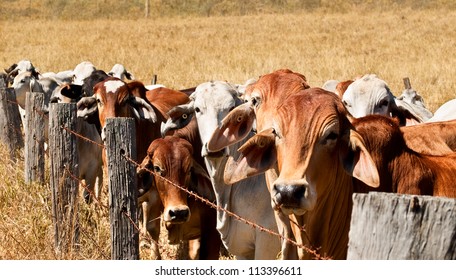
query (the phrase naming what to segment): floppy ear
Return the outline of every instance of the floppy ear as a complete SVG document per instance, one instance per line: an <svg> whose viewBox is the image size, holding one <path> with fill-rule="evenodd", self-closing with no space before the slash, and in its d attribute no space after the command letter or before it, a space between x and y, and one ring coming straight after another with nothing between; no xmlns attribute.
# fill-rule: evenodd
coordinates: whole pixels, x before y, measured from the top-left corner
<svg viewBox="0 0 456 280"><path fill-rule="evenodd" d="M347 144L347 149L341 149L340 157L344 168L347 173L353 177L363 182L367 185L371 187L375 188L379 187L380 181L378 171L376 166L365 146L362 137L354 130L350 129L344 136L343 142Z"/></svg>
<svg viewBox="0 0 456 280"><path fill-rule="evenodd" d="M244 103L231 111L222 121L221 126L216 129L213 133L210 140L208 142L207 147L208 151L217 151L221 150L226 147L238 142L245 138L250 132L254 124L255 118L255 114L253 109L249 103Z"/></svg>
<svg viewBox="0 0 456 280"><path fill-rule="evenodd" d="M141 164L137 169L137 176L138 180L137 184L138 188L138 197L140 197L145 194L152 188L156 188L155 182L155 178L152 172L152 165L151 165L149 156L146 156Z"/></svg>
<svg viewBox="0 0 456 280"><path fill-rule="evenodd" d="M80 99L77 103L77 117L81 117L85 120L89 119L91 116L97 114L98 112L97 102L95 97L91 96L92 97L84 97Z"/></svg>
<svg viewBox="0 0 456 280"><path fill-rule="evenodd" d="M273 129L267 129L250 138L247 142L238 149L240 156L236 161L233 157L229 157L225 166L224 175L224 180L226 184L232 184L249 177L263 173L274 166L277 160L277 155L275 145L275 135Z"/></svg>
<svg viewBox="0 0 456 280"><path fill-rule="evenodd" d="M157 117L155 112L152 106L143 99L135 96L130 99L130 104L132 105L135 116L139 119L144 119L150 121L154 123L157 122Z"/></svg>
<svg viewBox="0 0 456 280"><path fill-rule="evenodd" d="M169 117L166 123L161 123L161 134L163 138L166 135L168 131L180 129L188 125L193 117L194 113L194 102L192 99L188 104L178 105L173 108L167 113Z"/></svg>
<svg viewBox="0 0 456 280"><path fill-rule="evenodd" d="M135 78L133 74L128 71L127 71L124 73L126 78L129 80L135 80Z"/></svg>
<svg viewBox="0 0 456 280"><path fill-rule="evenodd" d="M192 166L190 182L189 189L194 192L210 201L215 201L215 195L210 178L206 170L199 164L193 160L193 166Z"/></svg>

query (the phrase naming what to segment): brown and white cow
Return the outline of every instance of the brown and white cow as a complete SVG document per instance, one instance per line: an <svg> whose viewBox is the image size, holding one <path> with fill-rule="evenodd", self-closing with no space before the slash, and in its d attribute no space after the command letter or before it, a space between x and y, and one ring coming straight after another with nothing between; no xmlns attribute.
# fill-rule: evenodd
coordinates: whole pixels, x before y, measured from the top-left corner
<svg viewBox="0 0 456 280"><path fill-rule="evenodd" d="M145 157L150 143L157 138L161 138L160 127L161 122L166 121L167 115L161 112L166 112L175 106L186 103L190 100L185 93L166 88L158 88L154 90L148 91L141 82L137 81L126 83L118 78L110 77L94 86L94 96L84 97L78 102L78 116L87 119L97 115L101 128L102 141L104 137L106 118L117 117L131 117L135 118L136 124L136 142L137 156L132 160L142 159ZM143 229L147 231L151 236L153 240L158 241L160 230L160 212L156 209L149 209L153 204L153 193L149 192L143 196L139 197L139 203L143 209ZM152 258L160 259L159 249L156 242L152 242ZM153 213L152 217L146 215Z"/></svg>
<svg viewBox="0 0 456 280"><path fill-rule="evenodd" d="M221 242L221 238L216 228L216 210L203 202L191 196L176 185L193 192L213 202L215 198L207 172L193 158L193 147L188 141L176 136L167 136L162 139L156 139L150 145L146 156L138 169L139 193L146 193L152 188L157 190L161 203L157 203L163 213L163 220L168 233L168 239L171 244L175 244L183 240L192 240L199 239L199 248L198 259L219 259L219 254Z"/></svg>
<svg viewBox="0 0 456 280"><path fill-rule="evenodd" d="M353 193L353 176L372 187L378 186L378 173L374 163L365 148L362 139L353 129L347 117L348 113L337 95L319 88L302 88L292 92L290 88L299 88L299 84L290 84L292 77L281 79L282 75L294 75L282 71L263 76L250 89L250 96L257 99L248 101L254 108L258 133L243 145L239 150L242 155L239 159L229 159L225 169L225 179L226 183L238 181L250 176L265 172L274 210L283 215L287 215L295 222L291 224L292 235L286 237L294 237L298 243L314 248L318 248L317 253L323 256L339 259L346 258L352 203L351 197ZM244 110L234 110L225 118L224 123L208 145L209 149L229 144L241 138L242 132L252 126L251 113L244 106ZM297 258L292 246L282 244L283 258ZM316 258L314 252L299 248L297 254L300 259Z"/></svg>
<svg viewBox="0 0 456 280"><path fill-rule="evenodd" d="M452 197L456 197L456 188L453 183L456 176L456 153L451 153L444 156L436 156L415 152L408 147L399 126L398 122L388 117L377 115L371 115L365 117L353 120L352 124L364 140L366 149L368 150L377 167L380 177L380 184L379 189L386 191L395 192L403 194L424 195Z"/></svg>

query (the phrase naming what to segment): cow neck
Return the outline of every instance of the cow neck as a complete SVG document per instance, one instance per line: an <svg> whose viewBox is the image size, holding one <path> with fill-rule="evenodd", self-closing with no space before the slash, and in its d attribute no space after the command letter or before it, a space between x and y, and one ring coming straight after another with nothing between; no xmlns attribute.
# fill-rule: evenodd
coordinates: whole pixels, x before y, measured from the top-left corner
<svg viewBox="0 0 456 280"><path fill-rule="evenodd" d="M297 219L306 230L306 234L303 234L303 244L313 248L319 248L318 252L323 257L329 257L333 259L345 259L348 247L348 237L352 208L352 196L353 192L352 177L348 175L340 164L335 168L335 176L332 176L331 182L328 182L326 192L318 195L316 207ZM316 257L305 252L304 259L312 259Z"/></svg>

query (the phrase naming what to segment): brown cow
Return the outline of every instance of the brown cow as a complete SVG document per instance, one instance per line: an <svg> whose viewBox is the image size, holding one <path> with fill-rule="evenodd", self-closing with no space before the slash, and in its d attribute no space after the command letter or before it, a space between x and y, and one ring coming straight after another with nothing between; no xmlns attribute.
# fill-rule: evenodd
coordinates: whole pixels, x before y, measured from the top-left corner
<svg viewBox="0 0 456 280"><path fill-rule="evenodd" d="M220 128L215 130L212 139L208 141L207 148L210 152L219 151L228 146L240 141L248 136L254 125L258 131L271 126L273 121L268 112L268 110L274 111L275 106L287 97L287 96L309 87L305 76L299 73L286 69L280 69L262 76L255 82L247 86L246 90L243 97L246 103L235 108L224 119ZM274 211L274 213L279 233L286 238L293 239L293 234L288 216L281 211ZM283 259L297 259L297 254L296 248L282 238L281 251ZM265 172L265 178L270 192L271 183L276 179L276 171L272 169Z"/></svg>
<svg viewBox="0 0 456 280"><path fill-rule="evenodd" d="M167 88L159 88L148 91L141 82L135 81L127 83L117 78L110 77L94 86L94 96L84 97L78 102L78 116L87 119L94 115L98 115L101 129L102 140L104 136L106 119L112 117L131 117L135 118L136 124L136 143L137 155L132 160L142 159L145 157L150 143L154 140L161 137L160 126L168 117L165 113L175 106L187 103L189 99L187 94ZM143 230L147 230L153 240L158 241L160 230L160 212L158 208L150 208L154 204L153 190L139 197L139 203L143 209ZM152 258L160 259L159 249L156 242L152 242ZM197 130L192 136L198 137Z"/></svg>
<svg viewBox="0 0 456 280"><path fill-rule="evenodd" d="M209 150L228 145L242 138L243 132L252 127L252 109L255 115L258 134L245 143L239 150L242 155L236 162L232 157L225 167L225 179L228 184L265 171L274 210L282 217L287 214L294 222L290 227L292 235L288 231L281 232L287 237L295 238L298 243L318 248L321 255L339 259L346 258L348 242L348 232L351 214L353 186L353 177L357 178L372 187L378 186L378 174L372 160L364 147L362 140L352 127L346 116L347 112L338 96L320 88L309 88L292 79L297 75L289 71L279 71L261 77L258 82L247 89L250 93L250 111L247 104L241 109L234 109L224 120L221 128L214 135L208 146ZM299 257L301 259L313 258L317 256L301 248L297 251L285 241L282 245L282 258L286 259ZM282 219L283 224L277 226L287 229L287 219ZM306 233L301 232L304 226Z"/></svg>
<svg viewBox="0 0 456 280"><path fill-rule="evenodd" d="M193 148L189 142L176 136L167 136L163 139L156 139L150 145L146 156L138 169L139 187L139 193L146 193L152 188L156 188L161 202L160 207L163 212L163 220L168 231L168 239L171 244L175 244L182 240L189 240L200 239L199 259L219 259L219 253L221 242L221 238L216 228L216 210L196 199L177 187L173 183L196 193L212 201L215 199L210 180L206 172L193 158Z"/></svg>
<svg viewBox="0 0 456 280"><path fill-rule="evenodd" d="M453 182L456 177L456 153L452 153L444 156L435 156L415 152L408 147L404 139L403 135L397 122L390 118L378 115L373 115L355 119L352 123L356 130L364 139L365 145L376 165L380 176L380 189L405 194L426 195L452 197L456 197L456 189Z"/></svg>

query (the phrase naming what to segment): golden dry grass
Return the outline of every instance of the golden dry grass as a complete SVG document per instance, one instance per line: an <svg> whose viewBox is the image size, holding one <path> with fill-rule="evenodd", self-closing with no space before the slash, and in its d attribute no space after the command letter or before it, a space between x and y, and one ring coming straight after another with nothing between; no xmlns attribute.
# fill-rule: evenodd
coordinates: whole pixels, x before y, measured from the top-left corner
<svg viewBox="0 0 456 280"><path fill-rule="evenodd" d="M360 9L349 10L342 13L319 10L289 14L261 14L241 16L164 18L131 20L95 20L69 21L36 20L0 21L0 65L4 68L24 58L30 59L42 72L67 70L84 60L92 61L99 69L109 70L116 63L121 63L134 73L138 80L149 83L153 74L157 74L159 83L174 88L187 88L209 80L218 79L239 83L280 68L287 68L304 74L312 86L321 86L326 80L333 79L343 80L367 73L375 73L388 82L395 95L400 95L403 88L402 78L409 77L413 88L422 94L428 107L433 111L444 102L455 97L456 55L456 12L449 9L417 10L406 8L383 12ZM0 259L57 259L53 249L53 243L49 186L27 185L23 179L23 161L14 164L6 160L7 154L1 154L0 175L4 179L0 191ZM67 258L74 259L110 259L108 211L101 207L82 205L80 217L84 232L81 236L81 249ZM175 257L175 251L166 247L171 259ZM142 248L141 257L147 259L147 250Z"/></svg>

